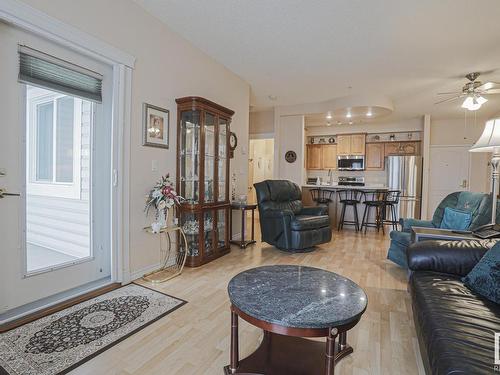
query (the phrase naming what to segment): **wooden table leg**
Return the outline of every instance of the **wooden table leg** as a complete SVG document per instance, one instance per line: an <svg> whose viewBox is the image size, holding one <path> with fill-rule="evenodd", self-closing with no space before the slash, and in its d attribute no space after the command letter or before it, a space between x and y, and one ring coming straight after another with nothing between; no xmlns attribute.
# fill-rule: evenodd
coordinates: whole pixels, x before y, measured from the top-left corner
<svg viewBox="0 0 500 375"><path fill-rule="evenodd" d="M347 331L345 331L339 334L339 350L341 351L345 349L347 345Z"/></svg>
<svg viewBox="0 0 500 375"><path fill-rule="evenodd" d="M325 375L334 375L335 369L335 365L336 347L335 343L338 333L337 327L330 330L330 331L326 341L325 366Z"/></svg>
<svg viewBox="0 0 500 375"><path fill-rule="evenodd" d="M243 209L241 211L242 218L241 225L241 242L240 247L243 248L244 248L245 238L245 227L246 211L247 210Z"/></svg>
<svg viewBox="0 0 500 375"><path fill-rule="evenodd" d="M238 336L238 316L235 312L231 311L231 336L230 359L230 364L229 369L231 373L235 373L239 365L239 359Z"/></svg>
<svg viewBox="0 0 500 375"><path fill-rule="evenodd" d="M251 226L251 240L254 241L254 211L256 210L252 209L251 212L251 221L252 219Z"/></svg>
<svg viewBox="0 0 500 375"><path fill-rule="evenodd" d="M230 242L233 238L232 237L232 221L233 217L232 213L232 209L228 210L230 211L229 220L229 240Z"/></svg>

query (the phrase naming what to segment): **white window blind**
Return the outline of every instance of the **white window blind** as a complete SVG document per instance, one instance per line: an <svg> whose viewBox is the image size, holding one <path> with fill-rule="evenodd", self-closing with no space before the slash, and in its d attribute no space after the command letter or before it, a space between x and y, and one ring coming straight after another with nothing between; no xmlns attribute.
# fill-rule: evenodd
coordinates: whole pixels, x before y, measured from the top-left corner
<svg viewBox="0 0 500 375"><path fill-rule="evenodd" d="M19 61L20 65L19 74L19 81L25 83L40 87L49 89L73 96L91 100L95 102L102 102L102 75L74 64L44 53L25 46L19 46Z"/></svg>

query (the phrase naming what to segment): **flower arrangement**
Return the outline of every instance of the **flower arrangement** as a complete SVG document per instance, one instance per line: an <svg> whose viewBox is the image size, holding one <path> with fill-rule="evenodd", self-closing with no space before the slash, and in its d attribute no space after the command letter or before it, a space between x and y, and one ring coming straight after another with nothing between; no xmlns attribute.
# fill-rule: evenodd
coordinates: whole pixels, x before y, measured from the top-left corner
<svg viewBox="0 0 500 375"><path fill-rule="evenodd" d="M150 208L154 207L156 211L155 216L156 220L166 220L165 216L170 208L179 203L184 199L176 193L173 187L173 183L169 180L169 174L166 175L161 177L161 178L150 191L146 198L146 202L145 211L148 216Z"/></svg>

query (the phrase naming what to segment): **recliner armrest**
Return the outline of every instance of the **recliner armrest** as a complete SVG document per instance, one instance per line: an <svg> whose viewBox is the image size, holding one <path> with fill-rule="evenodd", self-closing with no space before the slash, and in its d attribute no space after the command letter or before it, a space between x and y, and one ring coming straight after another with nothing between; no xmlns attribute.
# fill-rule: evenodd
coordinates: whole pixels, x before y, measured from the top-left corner
<svg viewBox="0 0 500 375"><path fill-rule="evenodd" d="M328 207L326 206L311 206L309 207L303 207L299 213L299 215L328 215Z"/></svg>
<svg viewBox="0 0 500 375"><path fill-rule="evenodd" d="M411 232L411 228L414 227L423 227L434 228L432 221L422 220L409 218L407 219L400 218L400 224L402 228L402 231L407 232Z"/></svg>
<svg viewBox="0 0 500 375"><path fill-rule="evenodd" d="M487 251L498 242L495 240L477 240L472 240L451 241L435 240L431 240L418 242L413 244L408 247L407 252L408 267L413 271L430 271L451 274L461 276L467 275Z"/></svg>
<svg viewBox="0 0 500 375"><path fill-rule="evenodd" d="M294 217L294 212L288 209L267 209L262 212L262 216L269 218L281 218L289 216L290 217Z"/></svg>

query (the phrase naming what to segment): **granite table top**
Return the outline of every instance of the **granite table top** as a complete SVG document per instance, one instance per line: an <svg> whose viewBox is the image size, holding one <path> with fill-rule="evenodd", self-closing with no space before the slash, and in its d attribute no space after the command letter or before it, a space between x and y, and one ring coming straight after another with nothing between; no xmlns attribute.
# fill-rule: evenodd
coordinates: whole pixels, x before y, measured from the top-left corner
<svg viewBox="0 0 500 375"><path fill-rule="evenodd" d="M233 305L247 315L266 322L286 327L301 328L330 328L350 323L358 319L366 309L367 303L367 297L364 291L354 282L335 273L317 268L292 265L276 265L253 268L240 273L231 279L228 286L229 297Z"/></svg>

